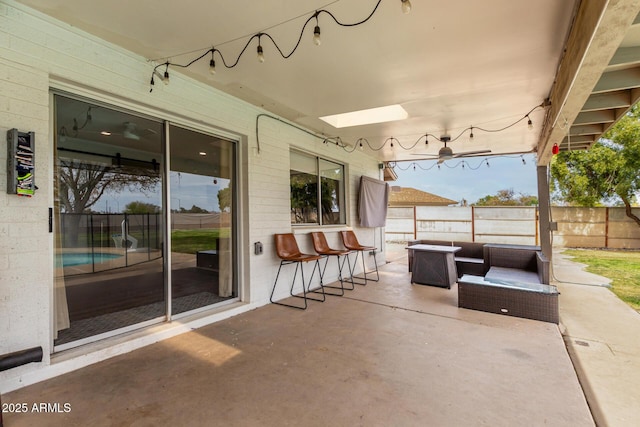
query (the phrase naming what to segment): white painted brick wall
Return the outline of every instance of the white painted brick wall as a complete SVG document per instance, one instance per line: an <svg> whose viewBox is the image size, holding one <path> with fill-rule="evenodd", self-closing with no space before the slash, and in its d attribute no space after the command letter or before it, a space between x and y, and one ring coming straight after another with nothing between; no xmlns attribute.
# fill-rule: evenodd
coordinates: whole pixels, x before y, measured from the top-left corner
<svg viewBox="0 0 640 427"><path fill-rule="evenodd" d="M247 195L246 220L242 224L245 246L240 248L248 273L241 284L250 287L250 301L255 307L267 303L279 263L273 245L273 233L291 232L289 200L289 149L296 148L344 163L349 170L348 191L349 223L367 245L373 242L373 231L357 229L356 200L359 175L379 177L377 161L359 152L349 154L282 123L267 119L260 119L260 155L254 152L257 145L255 132L256 116L264 111L172 71L170 86L155 85L153 93L149 93L149 78L152 67L145 59L8 0L0 0L0 136L4 140L7 129L15 127L22 131L36 131L36 183L39 189L34 198L23 198L6 194L6 171L0 168L0 354L35 346L43 346L46 363L18 368L0 374L0 393L3 381L10 380L13 388L22 383L22 374L43 379L46 375L32 372L46 368L51 350L51 333L53 270L53 236L48 231L48 207L52 205L52 136L50 86L63 87L84 96L96 93L98 99L185 124L197 125L206 129L220 129L229 134L235 134L241 142L241 163L245 166L242 192ZM341 247L336 230L326 232L330 245ZM311 251L308 239L303 233L296 235L303 250ZM253 255L253 244L256 240L264 243L264 255ZM337 278L337 269L332 261L327 270L327 278ZM6 145L1 144L0 165L6 164ZM283 284L290 280L291 268L281 278ZM288 285L284 285L279 295L287 295ZM60 367L48 371L60 373Z"/></svg>

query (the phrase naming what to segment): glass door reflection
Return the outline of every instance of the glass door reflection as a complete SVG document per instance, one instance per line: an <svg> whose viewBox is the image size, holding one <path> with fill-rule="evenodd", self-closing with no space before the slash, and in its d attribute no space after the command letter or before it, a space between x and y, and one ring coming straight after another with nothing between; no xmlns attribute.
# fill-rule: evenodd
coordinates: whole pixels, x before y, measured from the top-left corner
<svg viewBox="0 0 640 427"><path fill-rule="evenodd" d="M153 321L161 321L166 314L166 305L162 248L162 122L138 116L111 107L56 94L55 99L55 240L55 346L60 349L97 339L115 331L125 331Z"/></svg>
<svg viewBox="0 0 640 427"><path fill-rule="evenodd" d="M177 314L208 306L236 297L237 293L233 271L233 249L234 169L235 143L216 137L170 125L170 157L171 251L171 270L172 314Z"/></svg>

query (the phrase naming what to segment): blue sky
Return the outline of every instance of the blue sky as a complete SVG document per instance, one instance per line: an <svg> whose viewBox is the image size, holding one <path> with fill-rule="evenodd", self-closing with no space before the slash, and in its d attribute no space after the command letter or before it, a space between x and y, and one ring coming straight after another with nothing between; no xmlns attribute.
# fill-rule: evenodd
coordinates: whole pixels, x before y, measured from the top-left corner
<svg viewBox="0 0 640 427"><path fill-rule="evenodd" d="M495 195L499 190L512 189L517 193L537 196L536 156L530 153L522 155L474 157L463 159L452 159L441 164L439 170L435 160L423 161L416 163L415 170L412 162L399 162L395 169L399 180L389 184L404 187L410 187L461 202L465 198L470 204L487 195ZM464 159L464 168L461 166ZM488 160L489 166L485 165Z"/></svg>

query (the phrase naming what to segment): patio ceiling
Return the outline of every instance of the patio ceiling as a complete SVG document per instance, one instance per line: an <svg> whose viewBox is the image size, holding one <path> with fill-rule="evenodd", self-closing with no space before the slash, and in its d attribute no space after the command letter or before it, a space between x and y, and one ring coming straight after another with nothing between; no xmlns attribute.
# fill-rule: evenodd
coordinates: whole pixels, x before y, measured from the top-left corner
<svg viewBox="0 0 640 427"><path fill-rule="evenodd" d="M287 61L279 56L271 42L262 40L266 61L260 64L255 58L256 40L251 43L235 68L219 67L213 79L208 70L209 56L185 69L171 68L170 73L182 73L328 137L338 136L346 143L355 145L359 138L366 138L365 148L381 161L417 160L436 155L443 144L431 136L429 145L424 145L424 134L462 136L449 144L455 153L490 149L492 155L538 151L539 162L548 164L553 143L568 148L567 129L571 129L571 148L585 148L639 97L640 28L636 19L640 6L636 0L539 0L534 3L521 0L503 0L430 2L415 0L410 14L402 14L399 0L383 0L370 21L355 27L339 27L326 15L319 16L322 44L316 47L311 41L314 22L305 31L299 48ZM267 31L287 52L293 48L306 19L317 9L327 9L343 22L362 21L374 8L377 1L282 0L266 2L238 0L232 2L193 0L182 2L167 0L88 2L81 0L19 0L26 5L158 63L185 64L214 46L232 63L252 35ZM399 104L408 112L408 119L336 129L318 117L393 104ZM547 105L531 112L532 130L522 117L549 98ZM154 63L149 63L149 75L130 75L146 86ZM155 85L153 97L166 97L161 85ZM506 127L518 121L515 126L499 132L482 132ZM473 141L465 129L475 127ZM395 137L394 149L388 141Z"/></svg>

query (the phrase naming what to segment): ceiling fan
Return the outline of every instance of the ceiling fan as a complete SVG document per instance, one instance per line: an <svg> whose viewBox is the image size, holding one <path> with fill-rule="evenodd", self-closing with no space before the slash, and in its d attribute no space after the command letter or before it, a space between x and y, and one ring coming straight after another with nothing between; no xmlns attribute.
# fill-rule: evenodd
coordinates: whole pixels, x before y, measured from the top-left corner
<svg viewBox="0 0 640 427"><path fill-rule="evenodd" d="M148 128L144 129L140 129L136 123L127 121L122 123L122 129L121 133L123 138L133 140L140 140L140 139L155 135L157 132L153 130Z"/></svg>
<svg viewBox="0 0 640 427"><path fill-rule="evenodd" d="M484 150L470 151L458 153L454 153L452 149L446 145L451 140L450 136L442 136L438 139L445 144L439 151L437 155L429 154L418 154L414 153L413 155L417 155L425 157L430 157L437 158L439 164L449 159L471 156L482 154L486 154L491 152L491 150Z"/></svg>

